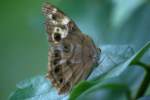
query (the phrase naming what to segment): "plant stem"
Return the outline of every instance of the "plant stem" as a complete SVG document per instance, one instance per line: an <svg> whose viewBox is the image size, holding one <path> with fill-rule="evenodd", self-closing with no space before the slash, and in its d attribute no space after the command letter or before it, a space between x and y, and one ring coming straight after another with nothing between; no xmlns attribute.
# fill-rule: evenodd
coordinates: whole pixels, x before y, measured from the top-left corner
<svg viewBox="0 0 150 100"><path fill-rule="evenodd" d="M137 65L143 66L143 67L146 71L145 76L142 83L141 84L140 88L139 89L135 98L138 99L138 98L143 96L146 92L146 90L147 90L150 83L150 66L145 64L141 62L137 62Z"/></svg>
<svg viewBox="0 0 150 100"><path fill-rule="evenodd" d="M144 63L139 61L140 62L136 62L136 64L141 66L147 71L150 73L150 65L148 65Z"/></svg>

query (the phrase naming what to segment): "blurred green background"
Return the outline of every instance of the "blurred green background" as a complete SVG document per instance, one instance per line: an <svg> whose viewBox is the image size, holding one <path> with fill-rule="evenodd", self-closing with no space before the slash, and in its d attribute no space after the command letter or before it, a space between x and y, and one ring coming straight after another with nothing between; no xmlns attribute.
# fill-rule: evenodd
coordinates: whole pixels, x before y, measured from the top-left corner
<svg viewBox="0 0 150 100"><path fill-rule="evenodd" d="M1 0L0 3L0 100L6 100L11 92L15 90L15 85L20 81L37 75L42 74L47 72L47 58L48 46L46 33L44 29L44 16L42 15L41 8L43 3L47 1L55 5L61 9L69 16L73 19L83 32L91 36L94 40L97 45L114 44L131 44L135 45L137 51L141 47L148 41L150 41L150 4L148 0Z"/></svg>

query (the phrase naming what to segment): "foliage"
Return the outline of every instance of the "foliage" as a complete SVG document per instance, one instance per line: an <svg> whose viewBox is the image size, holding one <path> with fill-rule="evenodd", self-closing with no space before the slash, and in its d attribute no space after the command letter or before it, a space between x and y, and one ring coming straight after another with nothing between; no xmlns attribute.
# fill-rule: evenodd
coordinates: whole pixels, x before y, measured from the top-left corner
<svg viewBox="0 0 150 100"><path fill-rule="evenodd" d="M102 60L100 65L96 68L94 70L91 74L88 80L80 82L81 83L77 84L70 94L62 95L58 95L56 90L51 86L49 82L45 77L46 76L38 76L34 78L23 81L17 85L17 90L13 93L11 94L10 99L11 100L56 100L61 99L65 100L69 98L71 100L84 100L82 99L91 100L100 100L98 99L107 100L132 100L137 99L144 96L144 94L146 91L150 82L150 78L149 80L150 74L150 65L146 65L145 63L140 61L140 60L143 56L149 50L150 46L150 42L149 42L139 51L134 54L133 53L133 49L129 46L113 46L111 45L102 47L103 52L101 56L103 60Z"/></svg>

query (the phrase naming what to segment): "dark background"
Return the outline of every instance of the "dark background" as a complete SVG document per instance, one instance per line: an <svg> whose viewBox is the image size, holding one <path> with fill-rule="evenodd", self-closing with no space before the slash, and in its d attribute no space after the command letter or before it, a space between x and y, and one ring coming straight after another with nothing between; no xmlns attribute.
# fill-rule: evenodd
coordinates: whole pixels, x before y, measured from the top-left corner
<svg viewBox="0 0 150 100"><path fill-rule="evenodd" d="M61 9L69 16L73 19L83 32L91 36L94 40L97 45L114 44L130 44L135 45L136 50L142 47L146 42L150 40L150 3L146 0L1 0L0 3L0 100L3 100L7 99L11 92L15 90L15 86L19 81L41 74L45 74L47 71L47 56L48 48L47 37L46 33L44 29L44 16L42 15L41 8L43 3L47 1L55 5Z"/></svg>

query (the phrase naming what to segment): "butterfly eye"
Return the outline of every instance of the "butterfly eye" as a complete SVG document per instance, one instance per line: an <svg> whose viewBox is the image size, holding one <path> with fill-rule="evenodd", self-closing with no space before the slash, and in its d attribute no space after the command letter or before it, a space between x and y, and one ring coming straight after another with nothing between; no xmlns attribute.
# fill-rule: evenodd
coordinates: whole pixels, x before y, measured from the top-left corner
<svg viewBox="0 0 150 100"><path fill-rule="evenodd" d="M54 33L53 39L58 42L61 40L61 34L59 33Z"/></svg>

